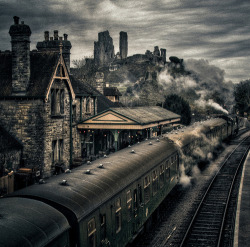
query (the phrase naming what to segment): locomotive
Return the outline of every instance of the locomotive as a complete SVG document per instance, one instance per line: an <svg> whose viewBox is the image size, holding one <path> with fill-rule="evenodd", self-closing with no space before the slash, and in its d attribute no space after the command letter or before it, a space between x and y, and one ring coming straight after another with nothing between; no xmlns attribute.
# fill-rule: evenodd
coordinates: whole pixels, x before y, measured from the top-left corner
<svg viewBox="0 0 250 247"><path fill-rule="evenodd" d="M190 169L190 164L183 164L182 156L191 155L196 148L201 148L208 143L210 147L214 140L219 142L232 136L238 129L237 122L232 119L216 118L164 134L160 137L146 140L84 165L49 179L44 183L36 184L15 192L7 197L0 199L0 246L84 246L88 247L103 246L126 246L143 228L146 222L150 220L153 213L179 181L180 175L180 165L184 166L186 170Z"/></svg>

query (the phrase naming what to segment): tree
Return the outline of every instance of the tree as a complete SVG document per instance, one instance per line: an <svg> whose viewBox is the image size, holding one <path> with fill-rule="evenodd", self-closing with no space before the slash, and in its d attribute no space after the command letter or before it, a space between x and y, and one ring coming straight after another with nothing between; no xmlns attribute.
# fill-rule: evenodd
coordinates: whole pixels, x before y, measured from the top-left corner
<svg viewBox="0 0 250 247"><path fill-rule="evenodd" d="M85 58L81 59L78 59L77 61L77 59L72 61L72 65L73 64L75 68L79 69L83 67L86 63L86 62Z"/></svg>
<svg viewBox="0 0 250 247"><path fill-rule="evenodd" d="M185 125L189 125L191 121L191 111L189 103L186 101L181 97L175 94L171 94L165 98L165 101L163 105L164 108L173 112L177 114L181 115L181 123Z"/></svg>
<svg viewBox="0 0 250 247"><path fill-rule="evenodd" d="M250 113L250 80L246 80L241 82L235 86L234 94L236 103L236 108L239 112L240 116L244 116L244 112Z"/></svg>

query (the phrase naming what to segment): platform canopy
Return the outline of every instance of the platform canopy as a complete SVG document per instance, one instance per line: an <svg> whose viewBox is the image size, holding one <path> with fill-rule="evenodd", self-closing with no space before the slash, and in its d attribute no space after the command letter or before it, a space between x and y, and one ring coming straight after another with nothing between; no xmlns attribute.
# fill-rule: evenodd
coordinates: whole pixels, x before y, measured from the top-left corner
<svg viewBox="0 0 250 247"><path fill-rule="evenodd" d="M78 129L128 129L133 130L131 129L140 130L155 127L161 125L165 125L170 123L174 123L180 121L180 115L178 115L161 107L157 106L144 106L142 107L123 107L111 108L83 121L83 122L78 124Z"/></svg>

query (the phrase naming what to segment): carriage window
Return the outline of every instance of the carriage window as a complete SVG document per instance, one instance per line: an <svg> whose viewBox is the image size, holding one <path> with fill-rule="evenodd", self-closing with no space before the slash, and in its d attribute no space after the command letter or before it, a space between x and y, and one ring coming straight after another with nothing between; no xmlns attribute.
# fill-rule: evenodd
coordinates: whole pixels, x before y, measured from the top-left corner
<svg viewBox="0 0 250 247"><path fill-rule="evenodd" d="M160 188L162 188L164 184L164 172L165 168L164 170L164 165L160 165Z"/></svg>
<svg viewBox="0 0 250 247"><path fill-rule="evenodd" d="M127 191L127 207L128 221L130 221L132 216L132 197L131 190Z"/></svg>
<svg viewBox="0 0 250 247"><path fill-rule="evenodd" d="M141 205L143 201L142 196L142 188L140 184L138 184L138 193L139 205Z"/></svg>
<svg viewBox="0 0 250 247"><path fill-rule="evenodd" d="M94 217L93 219L91 219L88 223L88 244L89 244L88 246L92 247L96 247L96 225Z"/></svg>
<svg viewBox="0 0 250 247"><path fill-rule="evenodd" d="M153 187L153 195L155 195L157 193L158 189L158 179L157 172L155 169L152 174L152 179L153 183L152 181Z"/></svg>
<svg viewBox="0 0 250 247"><path fill-rule="evenodd" d="M150 200L150 176L146 176L144 179L144 200L145 204L149 202Z"/></svg>
<svg viewBox="0 0 250 247"><path fill-rule="evenodd" d="M170 179L170 167L169 160L167 160L166 163L166 181L169 177Z"/></svg>
<svg viewBox="0 0 250 247"><path fill-rule="evenodd" d="M101 232L101 240L104 240L106 237L106 216L105 214L101 214L100 216L100 220L101 230L100 228Z"/></svg>
<svg viewBox="0 0 250 247"><path fill-rule="evenodd" d="M116 209L115 215L115 219L116 223L115 225L116 233L120 232L121 228L121 200L119 197L116 201L115 209Z"/></svg>

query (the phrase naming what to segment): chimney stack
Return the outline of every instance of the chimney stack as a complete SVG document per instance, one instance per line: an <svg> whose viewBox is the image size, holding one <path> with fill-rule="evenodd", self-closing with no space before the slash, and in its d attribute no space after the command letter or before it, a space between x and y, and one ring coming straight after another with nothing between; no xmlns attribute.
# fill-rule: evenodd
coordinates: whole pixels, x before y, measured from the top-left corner
<svg viewBox="0 0 250 247"><path fill-rule="evenodd" d="M44 37L45 41L49 41L49 31L45 31L44 33Z"/></svg>
<svg viewBox="0 0 250 247"><path fill-rule="evenodd" d="M54 40L58 40L58 30L54 30Z"/></svg>
<svg viewBox="0 0 250 247"><path fill-rule="evenodd" d="M58 32L59 34L58 30L54 30L54 37L49 37L49 33L50 32L46 31L44 33L45 40L37 43L36 47L38 51L43 51L43 52L47 51L51 51L55 52L56 51L60 52L60 44L64 45L63 46L62 51L64 59L65 62L69 73L70 71L70 55L71 43L68 39L67 40L68 36L67 34L63 34L63 37L59 37Z"/></svg>
<svg viewBox="0 0 250 247"><path fill-rule="evenodd" d="M9 33L11 37L12 51L12 94L17 95L17 94L21 95L25 95L29 83L30 77L30 41L31 31L29 26L23 23L19 24L19 17L13 16L14 24L10 28Z"/></svg>
<svg viewBox="0 0 250 247"><path fill-rule="evenodd" d="M15 16L13 17L14 21L14 24L17 25L19 24L19 17Z"/></svg>

